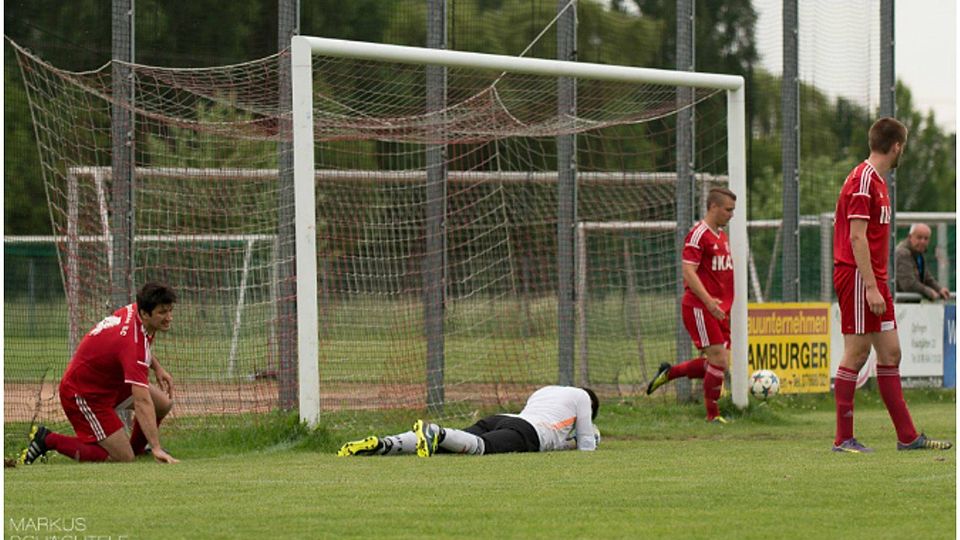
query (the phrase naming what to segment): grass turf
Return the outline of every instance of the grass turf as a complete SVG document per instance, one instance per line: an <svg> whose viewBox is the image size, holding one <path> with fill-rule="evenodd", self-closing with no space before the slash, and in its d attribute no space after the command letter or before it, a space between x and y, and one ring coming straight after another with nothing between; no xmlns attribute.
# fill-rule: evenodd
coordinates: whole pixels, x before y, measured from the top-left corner
<svg viewBox="0 0 960 540"><path fill-rule="evenodd" d="M280 413L211 433L209 429L180 427L170 431L166 446L185 461L176 466L160 466L145 457L133 465L76 464L57 456L49 464L5 470L4 531L8 537L24 533L16 529L40 518L60 518L64 525L82 519L86 535L127 535L132 538L280 538L388 535L392 537L658 537L709 538L891 537L955 538L956 451L897 453L892 425L875 392L860 392L857 401L857 437L877 450L872 456L830 453L833 426L832 401L829 396L782 397L769 404L754 404L742 415L723 405L735 422L724 427L703 423L701 405L675 405L643 398L605 405L597 421L605 437L596 453L565 452L474 457L458 456L366 458L336 458L333 453L341 441L367 435L363 428L308 431L288 415ZM933 437L955 440L955 393L926 390L906 392L916 424Z"/></svg>

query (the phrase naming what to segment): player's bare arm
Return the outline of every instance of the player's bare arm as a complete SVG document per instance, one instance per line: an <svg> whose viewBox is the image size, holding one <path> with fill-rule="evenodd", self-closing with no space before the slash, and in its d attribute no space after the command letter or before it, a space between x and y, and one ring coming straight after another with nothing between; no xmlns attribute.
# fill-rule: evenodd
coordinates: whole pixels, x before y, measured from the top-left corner
<svg viewBox="0 0 960 540"><path fill-rule="evenodd" d="M868 241L866 236L868 221L859 219L850 219L850 241L857 267L862 277L866 292L866 298L870 311L876 315L882 315L886 309L886 304L878 289L875 275L872 268Z"/></svg>
<svg viewBox="0 0 960 540"><path fill-rule="evenodd" d="M158 385L162 391L166 393L168 397L172 400L174 396L173 395L174 383L171 374L161 366L156 356L152 357L151 367L154 371L154 374Z"/></svg>
<svg viewBox="0 0 960 540"><path fill-rule="evenodd" d="M148 335L152 337L158 332L164 332L169 331L172 325L173 317L174 304L161 304L157 306L150 312L141 309L139 314L143 322L144 328ZM153 355L151 365L154 372L158 385L167 395L171 399L173 399L173 378L161 365L158 358Z"/></svg>
<svg viewBox="0 0 960 540"><path fill-rule="evenodd" d="M726 315L720 308L720 299L712 297L707 291L701 280L697 275L697 265L684 262L682 269L684 279L692 292L702 301L709 312L715 317L720 320L724 319Z"/></svg>
<svg viewBox="0 0 960 540"><path fill-rule="evenodd" d="M180 461L167 454L162 448L159 437L159 432L156 421L156 415L153 401L150 395L149 388L137 385L131 385L131 391L134 401L134 408L137 420L144 435L151 447L152 454L156 460L161 463L176 463Z"/></svg>

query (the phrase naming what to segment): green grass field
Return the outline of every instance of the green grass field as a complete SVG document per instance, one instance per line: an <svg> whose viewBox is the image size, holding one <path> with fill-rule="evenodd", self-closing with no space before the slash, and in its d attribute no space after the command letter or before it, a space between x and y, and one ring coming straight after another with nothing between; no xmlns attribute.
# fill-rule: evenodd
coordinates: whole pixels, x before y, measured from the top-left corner
<svg viewBox="0 0 960 540"><path fill-rule="evenodd" d="M107 464L79 465L57 456L47 464L5 470L5 536L25 534L16 527L44 518L84 524L82 534L134 538L227 538L424 537L539 538L553 537L616 538L670 537L683 538L956 538L956 451L897 453L894 432L877 394L863 391L857 399L857 437L878 450L872 456L830 453L834 421L831 396L781 397L769 404L753 405L742 415L722 406L736 421L724 427L703 423L701 404L677 405L647 398L604 404L597 422L605 437L596 453L567 452L470 457L441 455L425 460L410 456L383 458L335 458L334 451L343 440L367 435L366 428L332 428L308 432L288 416L273 414L245 428L242 423L213 432L199 428L172 430L164 445L184 461L177 466L160 466L145 458L132 465ZM948 391L918 390L906 392L917 426L934 437L956 440L955 393ZM377 426L374 416L360 423L379 427L383 435L401 428L399 424Z"/></svg>
<svg viewBox="0 0 960 540"><path fill-rule="evenodd" d="M447 382L498 382L507 377L510 381L540 383L557 379L556 301L551 297L523 301L503 300L492 308L488 299L460 301L446 320L445 354ZM422 305L408 300L340 302L323 314L324 322L320 330L320 362L325 381L422 383L426 366L426 339L423 334ZM5 302L3 379L8 382L36 382L49 370L47 377L58 380L70 358L65 304L53 302L33 305L22 302ZM172 331L158 340L152 350L179 380L226 381L233 334L234 306L224 304L214 306L178 305ZM591 376L597 384L632 384L646 381L636 360L638 355L637 327L627 328L623 298L612 295L591 305L588 339ZM272 312L265 303L245 307L232 371L241 382L256 372L275 366L276 346L272 332ZM641 297L644 362L648 376L664 359L675 359L674 304L659 297Z"/></svg>

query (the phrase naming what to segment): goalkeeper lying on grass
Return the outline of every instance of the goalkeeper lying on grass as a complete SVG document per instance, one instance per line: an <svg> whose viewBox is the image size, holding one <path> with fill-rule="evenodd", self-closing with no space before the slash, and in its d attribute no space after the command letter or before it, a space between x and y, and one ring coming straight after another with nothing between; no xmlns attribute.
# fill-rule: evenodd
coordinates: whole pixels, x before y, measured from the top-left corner
<svg viewBox="0 0 960 540"><path fill-rule="evenodd" d="M547 386L537 390L529 397L525 406L519 414L500 414L489 416L462 430L443 427L417 419L412 431L385 437L370 436L365 439L344 443L337 456L408 454L416 452L419 457L429 457L436 453L453 453L477 455L516 452L531 452L576 449L587 451L595 450L601 436L593 423L599 409L599 400L592 390L585 388L558 386Z"/></svg>

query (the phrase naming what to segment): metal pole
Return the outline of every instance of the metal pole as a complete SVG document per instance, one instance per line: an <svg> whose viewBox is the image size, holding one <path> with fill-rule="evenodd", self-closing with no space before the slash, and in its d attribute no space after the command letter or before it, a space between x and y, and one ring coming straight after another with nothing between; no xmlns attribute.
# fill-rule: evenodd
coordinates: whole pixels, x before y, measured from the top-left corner
<svg viewBox="0 0 960 540"><path fill-rule="evenodd" d="M299 418L313 427L319 422L320 406L318 321L319 313L317 302L317 242L314 146L314 125L312 101L313 86L312 53L309 42L300 36L291 39L291 79L294 146L294 206L296 265L296 278L297 374Z"/></svg>
<svg viewBox="0 0 960 540"><path fill-rule="evenodd" d="M824 302L830 302L833 298L833 225L834 215L831 213L822 213L819 219L820 223L821 265L820 288L820 299Z"/></svg>
<svg viewBox="0 0 960 540"><path fill-rule="evenodd" d="M885 117L896 117L896 101L895 42L894 0L881 0L880 5L880 116ZM892 213L890 227L890 251L888 279L890 290L895 290L895 276L896 272L895 263L897 200L896 169L891 169L886 176Z"/></svg>
<svg viewBox="0 0 960 540"><path fill-rule="evenodd" d="M30 253L27 258L27 291L29 311L28 314L28 336L35 337L38 326L37 321L36 275L36 266L35 257Z"/></svg>
<svg viewBox="0 0 960 540"><path fill-rule="evenodd" d="M677 119L677 182L675 189L677 224L675 232L675 243L677 247L675 256L676 294L675 318L677 322L675 335L677 360L681 361L690 357L692 351L691 342L682 325L682 308L680 300L684 293L684 283L682 275L682 247L687 233L694 220L694 127L693 90L684 86L676 91L679 111ZM677 40L676 46L677 70L694 71L695 67L694 53L695 45L694 27L695 21L695 8L693 0L677 0L676 12ZM677 399L683 402L691 400L691 387L689 379L681 378L676 380Z"/></svg>
<svg viewBox="0 0 960 540"><path fill-rule="evenodd" d="M798 0L783 0L782 38L783 42L783 68L781 94L782 118L782 165L783 185L782 206L783 224L782 237L783 241L782 260L782 300L789 302L799 301L800 293L800 265L799 261L800 245L799 225L800 143L800 108L798 64Z"/></svg>
<svg viewBox="0 0 960 540"><path fill-rule="evenodd" d="M747 390L747 322L747 269L744 263L747 259L748 252L746 212L735 213L728 226L735 277L735 295L730 317L731 332L731 394L733 402L737 407L742 409L748 405ZM746 184L745 111L745 91L742 85L739 89L727 92L728 116L728 172L730 180L730 189L736 193L740 203L740 197L747 198ZM746 199L741 204L746 207Z"/></svg>
<svg viewBox="0 0 960 540"><path fill-rule="evenodd" d="M83 311L80 305L79 278L79 197L78 174L67 173L67 225L66 250L67 258L66 295L68 307L69 342L69 351L71 355L76 349L82 336L80 322Z"/></svg>
<svg viewBox="0 0 960 540"><path fill-rule="evenodd" d="M278 402L282 409L292 409L298 404L298 384L296 267L295 242L294 154L293 149L291 66L289 56L284 55L279 58L279 83L280 137L277 145L279 176L277 208L278 220L275 253L277 254L275 279L277 286L276 308L277 312L276 333L280 338L278 342ZM290 49L292 37L299 32L299 0L278 0L278 51Z"/></svg>
<svg viewBox="0 0 960 540"><path fill-rule="evenodd" d="M305 46L316 53L331 57L361 59L417 65L430 64L473 69L493 70L536 75L566 77L660 85L712 88L726 90L740 90L744 84L744 78L738 75L698 72L679 72L675 70L660 69L582 62L566 62L559 60L448 50L443 51L420 47L414 47L336 39L302 36Z"/></svg>
<svg viewBox="0 0 960 540"><path fill-rule="evenodd" d="M426 147L427 174L426 195L426 254L422 273L425 316L424 321L427 340L427 371L426 376L428 409L433 413L442 413L445 397L444 378L445 364L444 317L447 276L445 270L446 234L446 149L444 144L435 144ZM441 111L446 107L447 93L447 67L428 65L426 69L426 113ZM445 49L447 40L446 23L446 0L427 0L427 48ZM433 115L438 129L442 129L443 115Z"/></svg>
<svg viewBox="0 0 960 540"><path fill-rule="evenodd" d="M134 74L130 64L134 61L135 38L134 33L134 0L112 0L112 85L113 95L111 128L112 144L112 177L113 255L114 264L111 274L111 306L115 309L130 302L133 292L133 243L135 220L134 195L135 191L134 162Z"/></svg>
<svg viewBox="0 0 960 540"><path fill-rule="evenodd" d="M573 292L575 247L574 227L576 222L576 141L575 134L557 135L558 203L557 228L558 252L558 384L571 386L574 382L574 329L575 325ZM558 0L558 10L564 10L558 19L557 28L557 60L576 61L576 3L565 0ZM576 79L569 77L558 77L557 113L561 122L576 116Z"/></svg>
<svg viewBox="0 0 960 540"><path fill-rule="evenodd" d="M587 387L590 383L589 372L589 354L586 310L588 301L586 285L587 262L586 249L586 235L587 231L582 224L577 224L576 262L577 266L576 287L576 300L578 319L577 329L578 337L579 361L580 384Z"/></svg>
<svg viewBox="0 0 960 540"><path fill-rule="evenodd" d="M937 226L937 242L935 252L938 265L937 278L942 287L950 288L950 258L948 252L948 227L947 223L939 223Z"/></svg>

